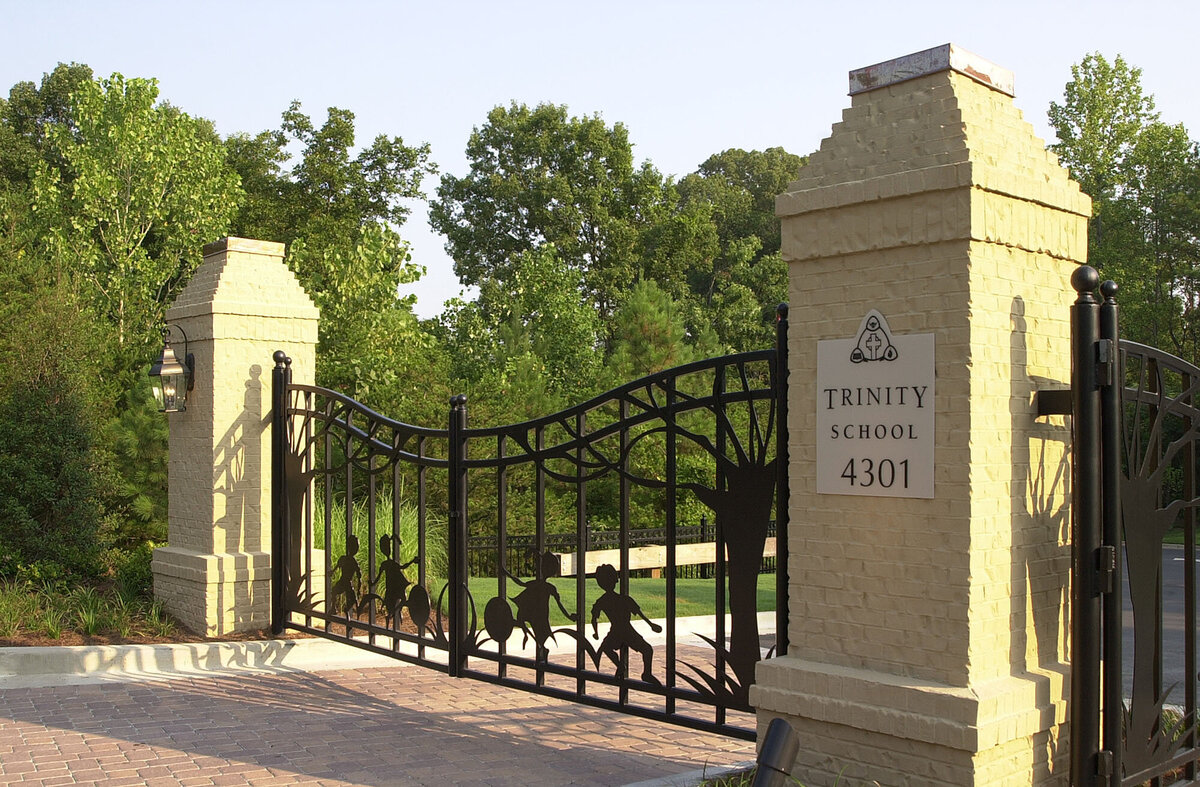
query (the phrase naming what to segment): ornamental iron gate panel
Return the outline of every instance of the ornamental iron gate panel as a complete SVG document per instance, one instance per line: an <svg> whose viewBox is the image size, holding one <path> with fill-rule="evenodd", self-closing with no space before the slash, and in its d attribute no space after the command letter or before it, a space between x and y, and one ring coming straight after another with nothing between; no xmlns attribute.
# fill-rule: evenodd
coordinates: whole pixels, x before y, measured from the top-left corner
<svg viewBox="0 0 1200 787"><path fill-rule="evenodd" d="M287 357L275 353L273 442L274 526L273 628L308 632L446 672L752 740L756 721L747 697L757 663L765 654L787 652L787 541L769 533L787 534L786 306L779 307L776 348L706 360L647 376L565 411L506 427L470 428L465 396L452 398L447 429L427 429L393 421L334 391L291 383ZM708 540L684 545L679 531L703 518ZM632 534L648 526L663 528L657 543L634 545ZM513 559L508 539L533 545L518 561ZM759 598L774 595L774 612L759 613ZM683 578L684 568L705 565L698 578ZM773 575L759 575L765 559L778 567Z"/></svg>
<svg viewBox="0 0 1200 787"><path fill-rule="evenodd" d="M1118 338L1116 285L1110 281L1099 287L1103 302L1094 297L1100 281L1095 270L1084 265L1071 277L1079 296L1072 310L1073 482L1071 756L1072 785L1135 785L1200 784L1200 743L1197 736L1196 508L1200 505L1197 456L1200 445L1200 368L1165 352ZM1180 580L1164 581L1165 543L1170 533L1182 529ZM1164 663L1183 659L1180 673L1164 674ZM1122 636L1132 629L1132 652L1123 652ZM1132 671L1131 685L1126 687L1122 676ZM1164 609L1166 598L1179 608ZM1127 591L1131 609L1123 611Z"/></svg>

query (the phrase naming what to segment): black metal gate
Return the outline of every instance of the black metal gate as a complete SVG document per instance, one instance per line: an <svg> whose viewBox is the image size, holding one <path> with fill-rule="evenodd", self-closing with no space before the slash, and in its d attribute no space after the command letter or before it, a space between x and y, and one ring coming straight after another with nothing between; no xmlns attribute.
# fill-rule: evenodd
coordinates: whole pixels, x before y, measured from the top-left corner
<svg viewBox="0 0 1200 787"><path fill-rule="evenodd" d="M1199 784L1200 744L1197 737L1196 509L1200 504L1197 456L1200 445L1200 368L1165 352L1119 338L1115 283L1100 284L1096 270L1083 266L1071 278L1078 297L1072 311L1073 515L1071 648L1072 668L1071 705L1072 785L1086 785ZM1131 638L1132 653L1124 651L1123 640Z"/></svg>
<svg viewBox="0 0 1200 787"><path fill-rule="evenodd" d="M466 396L451 399L447 430L423 428L390 420L333 391L291 382L288 358L275 353L273 445L274 527L273 626L278 633L288 628L332 638L458 677L469 677L753 740L755 720L747 695L760 657L787 651L787 553L786 306L779 307L776 348L701 361L633 381L574 408L516 425L487 428L468 427ZM699 543L685 543L680 531L704 521ZM662 533L652 544L636 535L651 527ZM509 541L525 544L524 554L513 554Z"/></svg>

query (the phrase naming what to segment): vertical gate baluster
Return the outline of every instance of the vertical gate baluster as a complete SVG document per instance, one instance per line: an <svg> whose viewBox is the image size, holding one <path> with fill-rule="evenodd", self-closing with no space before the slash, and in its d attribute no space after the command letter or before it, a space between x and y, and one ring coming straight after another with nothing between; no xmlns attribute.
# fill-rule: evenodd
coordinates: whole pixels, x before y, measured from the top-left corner
<svg viewBox="0 0 1200 787"><path fill-rule="evenodd" d="M392 517L391 540L392 557L397 564L402 564L400 531L401 507L402 503L400 492L402 485L400 466L400 457L404 440L399 429L394 429L392 445L392 477L391 481L392 495ZM393 609L385 609L385 621L390 620L392 647L392 651L398 651L400 639L396 634L400 627L401 607ZM384 595L386 606L386 599L392 595L390 591Z"/></svg>
<svg viewBox="0 0 1200 787"><path fill-rule="evenodd" d="M667 543L665 572L666 580L666 653L665 657L666 679L666 712L673 715L676 711L676 700L672 690L676 685L676 568L677 512L676 508L677 480L676 398L675 377L671 375L665 379L666 397L665 411L666 427L666 513ZM718 430L721 421L717 418Z"/></svg>
<svg viewBox="0 0 1200 787"><path fill-rule="evenodd" d="M727 660L726 605L727 560L725 546L727 534L725 528L727 523L714 510L715 528L715 553L716 577L714 582L715 612L715 643L714 676L720 681L724 682L728 668ZM725 406L723 398L726 388L726 366L722 364L715 368L714 393L714 407L718 412L714 419L716 446L714 489L719 493L725 491L727 483L726 475L722 468L721 459L726 453L726 435L719 412ZM727 715L725 706L718 700L715 717L718 724L725 723Z"/></svg>
<svg viewBox="0 0 1200 787"><path fill-rule="evenodd" d="M333 527L332 517L333 507L333 474L331 469L333 458L333 436L332 432L334 400L326 395L324 401L324 449L321 474L324 480L324 517L322 526L323 534L325 568L324 573L324 591L325 607L324 628L327 633L332 630L332 619L336 616L335 601L332 596L332 583L333 567L331 561L333 553L332 543Z"/></svg>
<svg viewBox="0 0 1200 787"><path fill-rule="evenodd" d="M585 611L588 538L587 532L586 483L584 479L586 412L580 411L576 417L576 431L578 446L576 454L577 532L576 563L575 567L576 587L576 668L578 675L576 683L576 693L583 696L586 692L586 681L583 675L586 665L584 644L586 640L586 618Z"/></svg>
<svg viewBox="0 0 1200 787"><path fill-rule="evenodd" d="M275 364L272 375L272 560L271 628L273 635L278 636L283 633L286 621L285 598L286 566L290 553L287 535L288 527L287 495L285 465L285 452L288 447L287 430L287 368L285 363L286 355L283 351L276 351L273 357Z"/></svg>
<svg viewBox="0 0 1200 787"><path fill-rule="evenodd" d="M619 549L620 561L619 582L620 594L624 597L629 597L629 576L630 522L629 513L630 499L629 458L627 454L629 448L628 401L622 397L619 403L619 455L621 459L619 470ZM620 681L619 704L626 705L629 701L628 674ZM623 645L621 651L622 663L629 664L629 645Z"/></svg>
<svg viewBox="0 0 1200 787"><path fill-rule="evenodd" d="M1080 787L1095 784L1098 770L1100 695L1100 601L1097 585L1096 558L1100 545L1101 505L1100 494L1101 472L1100 405L1097 383L1098 305L1093 293L1099 282L1096 270L1084 265L1073 273L1071 283L1079 295L1071 310L1072 330L1072 366L1071 385L1073 404L1073 489L1071 619L1071 783Z"/></svg>
<svg viewBox="0 0 1200 787"><path fill-rule="evenodd" d="M538 425L535 429L535 447L538 457L536 464L535 525L535 543L533 573L536 577L542 554L548 549L546 543L545 520L545 477L544 464L546 460L542 453L544 446L544 425ZM538 687L545 686L545 677L544 662L538 660L535 676L535 682Z"/></svg>
<svg viewBox="0 0 1200 787"><path fill-rule="evenodd" d="M1184 740L1184 747L1194 750L1199 742L1197 738L1197 722L1198 718L1197 697L1198 666L1197 661L1197 580L1196 530L1197 520L1195 507L1190 506L1186 509L1184 520L1184 632L1185 719L1190 720ZM1189 443L1185 461L1185 478L1184 499L1196 499L1197 439ZM1187 779L1194 781L1200 776L1200 764L1194 759L1185 766L1184 775ZM1188 390L1197 380L1188 375L1184 381L1184 389ZM1193 408L1196 404L1196 396L1193 392L1187 403ZM1193 426L1189 416L1188 427Z"/></svg>
<svg viewBox="0 0 1200 787"><path fill-rule="evenodd" d="M302 572L304 577L304 625L311 627L316 606L313 588L312 569L315 546L315 537L313 489L309 480L315 459L312 444L312 415L314 395L311 391L305 391L302 398L304 415L303 422L303 436L297 438L298 444L303 446L303 453L300 457L300 468L305 479L306 489L298 497L303 503L303 534L304 550L302 560L298 565L298 570ZM291 380L290 367L287 374L289 385Z"/></svg>
<svg viewBox="0 0 1200 787"><path fill-rule="evenodd" d="M465 644L467 633L466 567L467 517L467 473L466 469L467 449L465 432L467 423L466 396L459 394L450 399L449 439L449 501L450 623L449 659L448 672L451 677L460 677L465 670L467 659Z"/></svg>
<svg viewBox="0 0 1200 787"><path fill-rule="evenodd" d="M1102 605L1103 673L1101 736L1102 745L1112 759L1110 771L1114 776L1113 785L1120 784L1123 724L1122 671L1123 606L1122 601L1120 485L1122 480L1121 449L1123 435L1121 397L1124 384L1122 357L1119 350L1118 310L1115 298L1117 288L1114 282L1108 281L1100 286L1104 300L1098 312L1099 339L1111 348L1109 356L1110 370L1100 389L1102 470L1102 531L1101 542L1111 562L1112 572L1108 592L1104 594Z"/></svg>
<svg viewBox="0 0 1200 787"><path fill-rule="evenodd" d="M777 473L775 517L776 529L776 656L787 655L789 641L788 629L789 623L789 510L790 490L789 486L788 373L788 304L782 303L777 308L775 371L776 455L776 469Z"/></svg>
<svg viewBox="0 0 1200 787"><path fill-rule="evenodd" d="M376 512L377 500L377 483L375 462L376 458L371 437L373 430L369 428L367 434L368 507L367 580L365 597L360 602L360 607L363 600L368 601L368 622L370 626L368 633L368 643L375 645L376 604L374 600L365 598L371 593L377 578L376 534L377 530Z"/></svg>
<svg viewBox="0 0 1200 787"><path fill-rule="evenodd" d="M351 562L357 563L357 552L352 554L350 549L352 542L355 538L353 524L354 506L353 439L353 409L345 407L343 452L345 460L345 509L344 513L345 533L345 551L343 560L339 560L340 570L338 582L345 585L345 629L344 633L347 638L353 638L353 623L351 606L356 597L352 583L354 572L349 571ZM357 610L354 610L356 618Z"/></svg>
<svg viewBox="0 0 1200 787"><path fill-rule="evenodd" d="M429 580L427 569L427 531L426 508L426 473L425 452L426 438L423 434L417 440L417 459L418 465L417 476L418 490L417 494L418 572L418 585L423 589L427 589ZM424 631L418 629L418 657L424 659L426 653ZM410 609L410 619L412 614Z"/></svg>
<svg viewBox="0 0 1200 787"><path fill-rule="evenodd" d="M497 435L497 459L500 463L497 467L497 514L496 537L496 562L497 598L507 600L507 473L502 461L505 457L505 434ZM497 665L497 675L502 678L507 675L507 662L500 660ZM497 642L499 655L504 656L507 651L506 640Z"/></svg>

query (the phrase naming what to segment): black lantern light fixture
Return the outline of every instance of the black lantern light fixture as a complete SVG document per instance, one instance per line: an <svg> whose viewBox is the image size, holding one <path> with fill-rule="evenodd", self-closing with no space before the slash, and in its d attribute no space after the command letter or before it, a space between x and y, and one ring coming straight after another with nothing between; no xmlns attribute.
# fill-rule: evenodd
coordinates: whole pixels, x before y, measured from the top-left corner
<svg viewBox="0 0 1200 787"><path fill-rule="evenodd" d="M188 342L186 334L179 325L164 327L163 334L163 348L159 357L149 370L149 376L158 380L154 391L160 407L160 412L177 412L186 410L187 393L193 389L195 363L193 354L188 351ZM184 359L181 363L170 343L170 333L173 326L184 337Z"/></svg>

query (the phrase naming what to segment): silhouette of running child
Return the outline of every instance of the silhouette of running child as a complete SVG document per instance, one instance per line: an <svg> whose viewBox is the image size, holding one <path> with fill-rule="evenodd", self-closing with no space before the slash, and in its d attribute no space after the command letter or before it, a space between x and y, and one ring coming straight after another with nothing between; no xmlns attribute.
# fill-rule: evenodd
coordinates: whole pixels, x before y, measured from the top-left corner
<svg viewBox="0 0 1200 787"><path fill-rule="evenodd" d="M512 600L516 607L515 623L520 626L523 633L522 647L532 636L539 649L544 649L546 640L555 638L550 621L549 599L553 598L564 615L571 621L576 621L577 617L566 609L555 586L549 581L549 577L558 575L561 567L558 557L552 552L548 550L539 555L536 567L536 578L528 580L522 580L509 574L510 578L523 588Z"/></svg>
<svg viewBox="0 0 1200 787"><path fill-rule="evenodd" d="M338 559L336 567L340 572L339 578L331 588L333 610L336 615L340 609L348 615L352 609L357 613L358 603L356 587L361 578L361 569L353 556L357 554L360 546L356 535L350 534L347 539L346 553Z"/></svg>
<svg viewBox="0 0 1200 787"><path fill-rule="evenodd" d="M394 534L386 534L380 537L379 547L384 559L379 568L376 585L381 579L384 583L384 592L381 599L384 606L387 623L389 626L400 618L400 612L407 600L407 590L412 584L403 571L417 562L419 556L403 564L398 562L402 540Z"/></svg>
<svg viewBox="0 0 1200 787"><path fill-rule="evenodd" d="M592 608L591 619L593 630L593 638L599 638L598 621L602 612L611 624L609 630L598 649L595 659L598 668L601 654L607 655L620 671L621 667L621 649L626 646L642 655L643 666L642 681L657 684L661 683L652 673L653 649L633 627L632 619L635 614L648 624L655 633L662 632L662 627L648 619L632 597L615 592L619 572L610 564L602 564L595 571L595 581L605 592L597 599Z"/></svg>

